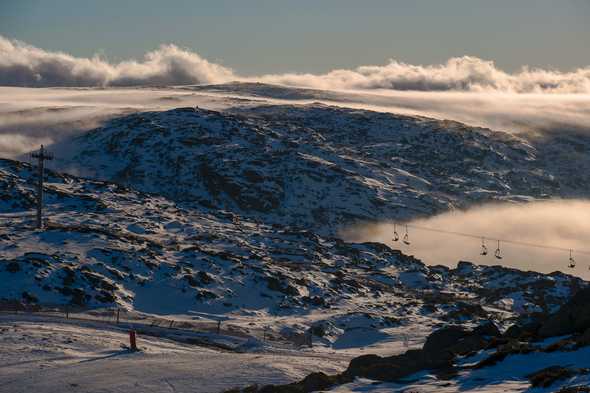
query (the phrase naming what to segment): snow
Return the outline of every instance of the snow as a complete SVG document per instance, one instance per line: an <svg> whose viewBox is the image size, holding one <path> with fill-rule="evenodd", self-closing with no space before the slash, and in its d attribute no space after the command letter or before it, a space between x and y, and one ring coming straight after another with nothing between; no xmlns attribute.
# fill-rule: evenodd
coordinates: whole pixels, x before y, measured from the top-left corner
<svg viewBox="0 0 590 393"><path fill-rule="evenodd" d="M216 112L190 107L165 111L137 113L114 119L78 138L63 142L62 147L76 154L62 154L55 164L68 168L79 168L101 178L124 183L142 191L162 194L176 201L197 201L269 223L286 223L312 229L321 234L335 234L337 229L353 220L406 219L491 201L518 201L545 198L547 194L566 196L579 195L581 183L568 181L568 176L555 176L555 171L563 172L569 161L558 166L544 160L545 155L535 155L536 151L548 148L507 134L445 121L312 104L308 105L238 105Z"/></svg>
<svg viewBox="0 0 590 393"><path fill-rule="evenodd" d="M364 354L390 355L421 347L428 335L439 327L460 322L469 327L489 318L505 330L523 313L554 310L586 281L564 274L547 275L495 266L460 265L456 270L427 264L381 244L344 242L336 237L343 226L365 220L410 219L483 202L535 200L552 196L569 196L584 192L585 182L571 176L571 163L567 160L557 165L544 157L552 147L500 132L445 121L315 104L294 105L260 100L273 94L284 100L319 93L257 86L230 86L177 88L188 103L205 103L214 95L208 110L191 107L133 113L112 118L95 129L53 147L70 150L59 155L60 165L87 174L87 178L48 171L45 192L48 223L42 232L31 225L34 206L35 168L19 161L0 160L0 278L0 301L24 301L49 307L68 305L84 310L70 320L46 315L0 315L0 391L77 392L216 392L236 386L295 382L314 370L333 374L343 370L351 358ZM528 389L524 374L535 367L588 355L585 349L575 353L530 355L485 369L464 371L454 381L441 381L426 372L412 377L404 386L359 380L334 391L461 390ZM140 330L140 352L133 353L121 348L131 327ZM233 100L227 92L239 88L258 99L249 101ZM116 308L126 314L119 327L111 322ZM471 365L487 353L459 361ZM220 334L216 333L217 320L223 323Z"/></svg>
<svg viewBox="0 0 590 393"><path fill-rule="evenodd" d="M459 371L458 376L450 380L440 379L428 372L422 372L406 378L407 383L382 383L364 379L359 379L352 383L343 385L329 391L338 393L359 392L369 392L373 393L390 392L444 392L453 393L466 391L483 393L498 392L529 392L542 393L557 392L561 386L590 386L590 374L578 375L564 380L560 380L547 388L531 388L527 375L551 366L572 366L576 368L590 368L590 347L585 347L571 352L536 352L525 355L512 355L495 365L483 368ZM489 355L491 351L484 351L463 361L462 366L473 364Z"/></svg>
<svg viewBox="0 0 590 393"><path fill-rule="evenodd" d="M295 352L252 354L221 351L176 342L162 338L138 335L139 352L130 352L120 346L128 342L127 332L118 329L90 324L60 323L4 315L0 319L0 391L13 393L39 391L46 393L77 392L119 392L132 393L155 392L219 392L225 389L257 383L272 384L291 382L301 378L310 372L320 370L330 373L341 371L346 362L342 359L316 354L303 355Z"/></svg>

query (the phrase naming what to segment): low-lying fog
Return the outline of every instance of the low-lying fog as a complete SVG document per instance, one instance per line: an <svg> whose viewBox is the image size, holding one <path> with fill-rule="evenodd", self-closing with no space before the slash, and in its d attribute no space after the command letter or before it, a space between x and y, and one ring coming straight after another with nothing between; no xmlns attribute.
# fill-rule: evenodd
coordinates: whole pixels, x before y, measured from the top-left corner
<svg viewBox="0 0 590 393"><path fill-rule="evenodd" d="M279 104L305 104L316 102L354 108L424 116L461 121L470 125L487 127L515 133L526 131L539 132L588 132L590 128L590 94L529 94L478 92L419 92L375 90L371 91L352 91L314 92L309 99L282 99L249 94L247 90L224 93L204 90L198 92L183 88L88 88L72 89L0 87L0 157L13 158L37 148L40 143L49 144L98 126L106 119L134 111L163 110L186 106L197 106L208 109L219 110L238 105Z"/></svg>
<svg viewBox="0 0 590 393"><path fill-rule="evenodd" d="M434 232L419 229L409 228L410 246L400 241L391 241L395 225L391 222L360 224L343 230L341 234L346 240L359 242L368 241L385 243L391 247L415 256L430 265L441 264L454 267L460 259L487 265L501 265L520 269L549 273L557 270L590 280L590 200L553 200L523 204L494 204L477 207L464 211L453 211L429 218L412 221L409 225L470 234L487 238L486 243L489 252L487 256L480 255L481 247L481 239ZM492 238L574 250L573 255L576 262L576 268L569 268L569 252L565 251L504 243L499 243L503 259L496 259L493 254L498 245ZM402 238L405 233L405 227L398 222L397 231Z"/></svg>

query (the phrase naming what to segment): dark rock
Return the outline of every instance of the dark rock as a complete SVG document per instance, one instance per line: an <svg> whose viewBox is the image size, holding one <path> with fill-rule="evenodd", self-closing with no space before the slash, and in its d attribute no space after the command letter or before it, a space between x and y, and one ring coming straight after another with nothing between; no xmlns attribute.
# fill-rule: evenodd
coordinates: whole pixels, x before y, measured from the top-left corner
<svg viewBox="0 0 590 393"><path fill-rule="evenodd" d="M310 374L301 382L306 392L312 392L320 390L324 390L329 388L335 384L336 378L327 375L322 372L318 372Z"/></svg>
<svg viewBox="0 0 590 393"><path fill-rule="evenodd" d="M204 290L199 290L196 296L197 300L202 301L210 300L215 299L218 297L216 294L210 291Z"/></svg>
<svg viewBox="0 0 590 393"><path fill-rule="evenodd" d="M426 352L422 350L410 350L403 354L389 357L382 357L375 355L365 355L352 359L347 370L343 373L347 377L353 379L357 377L367 378L381 381L392 382L422 370L447 368L452 366L453 355L447 352L441 352L434 354Z"/></svg>
<svg viewBox="0 0 590 393"><path fill-rule="evenodd" d="M581 347L590 345L590 328L584 332L584 333L579 336L575 338L576 344L579 347Z"/></svg>
<svg viewBox="0 0 590 393"><path fill-rule="evenodd" d="M215 281L214 280L213 277L206 272L202 271L199 271L197 274L197 278L202 284L206 285L211 283Z"/></svg>
<svg viewBox="0 0 590 393"><path fill-rule="evenodd" d="M470 335L470 332L464 328L459 326L449 326L435 331L429 335L422 349L427 352L432 353L443 351L455 345L460 340Z"/></svg>
<svg viewBox="0 0 590 393"><path fill-rule="evenodd" d="M87 300L90 296L86 294L83 289L77 288L75 288L69 291L71 295L71 303L75 305L81 306L85 305Z"/></svg>
<svg viewBox="0 0 590 393"><path fill-rule="evenodd" d="M486 321L485 323L481 324L474 329L473 333L483 336L494 337L499 337L502 335L500 331L494 322L490 321Z"/></svg>
<svg viewBox="0 0 590 393"><path fill-rule="evenodd" d="M520 326L516 324L511 326L510 326L502 336L508 339L516 339L520 338L523 334L524 333L524 329Z"/></svg>
<svg viewBox="0 0 590 393"><path fill-rule="evenodd" d="M101 290L95 297L99 302L104 303L113 303L115 302L115 298L112 293L109 292L105 290Z"/></svg>
<svg viewBox="0 0 590 393"><path fill-rule="evenodd" d="M343 379L340 375L329 376L321 372L308 374L302 381L285 385L269 385L260 388L256 386L251 386L241 390L230 390L223 393L241 392L246 393L308 393L327 390L336 384L350 382L350 380Z"/></svg>
<svg viewBox="0 0 590 393"><path fill-rule="evenodd" d="M474 304L465 302L457 302L455 305L456 309L449 312L446 316L446 320L456 320L473 319L474 317L478 317L487 318L488 314L482 306L478 304Z"/></svg>
<svg viewBox="0 0 590 393"><path fill-rule="evenodd" d="M317 337L323 337L326 333L326 327L322 324L316 324L318 325L313 325L310 329L312 334Z"/></svg>
<svg viewBox="0 0 590 393"><path fill-rule="evenodd" d="M528 343L522 343L514 340L498 347L497 351L481 361L473 368L477 369L481 368L494 365L499 362L505 359L507 356L515 354L527 354L532 352L536 350L535 347Z"/></svg>
<svg viewBox="0 0 590 393"><path fill-rule="evenodd" d="M8 263L5 270L11 273L15 273L21 270L19 263L15 261L12 261Z"/></svg>
<svg viewBox="0 0 590 393"><path fill-rule="evenodd" d="M38 303L38 298L34 295L26 291L22 293L22 299L27 303Z"/></svg>
<svg viewBox="0 0 590 393"><path fill-rule="evenodd" d="M325 306L326 304L324 298L317 296L310 297L306 296L305 296L301 299L306 303L308 303L314 306Z"/></svg>
<svg viewBox="0 0 590 393"><path fill-rule="evenodd" d="M590 327L590 287L579 291L573 296L571 300L564 305L554 314L549 317L542 325L539 330L539 336L543 338L583 332Z"/></svg>
<svg viewBox="0 0 590 393"><path fill-rule="evenodd" d="M576 385L578 386L572 386L564 387L555 393L590 393L590 386Z"/></svg>
<svg viewBox="0 0 590 393"><path fill-rule="evenodd" d="M573 350L575 348L576 342L574 339L570 338L567 338L560 340L550 345L543 349L544 352L548 352L563 351Z"/></svg>
<svg viewBox="0 0 590 393"><path fill-rule="evenodd" d="M538 332L543 323L537 319L532 319L523 324L517 324L510 326L502 336L507 339L521 339L526 340L533 339L538 337Z"/></svg>
<svg viewBox="0 0 590 393"><path fill-rule="evenodd" d="M185 273L184 278L188 283L191 287L196 287L198 286L198 282L192 274L186 274Z"/></svg>
<svg viewBox="0 0 590 393"><path fill-rule="evenodd" d="M267 287L271 290L280 292L291 296L295 296L299 295L299 291L294 287L288 283L288 280L282 280L276 277L272 276L266 277L267 283Z"/></svg>
<svg viewBox="0 0 590 393"><path fill-rule="evenodd" d="M551 366L538 371L531 374L527 376L533 387L541 387L545 388L551 386L555 381L572 377L579 374L586 374L590 371L587 369L581 369L567 368L560 366Z"/></svg>
<svg viewBox="0 0 590 393"><path fill-rule="evenodd" d="M486 347L488 343L482 336L476 335L471 335L460 340L455 344L446 350L453 354L458 355L466 355L480 350Z"/></svg>

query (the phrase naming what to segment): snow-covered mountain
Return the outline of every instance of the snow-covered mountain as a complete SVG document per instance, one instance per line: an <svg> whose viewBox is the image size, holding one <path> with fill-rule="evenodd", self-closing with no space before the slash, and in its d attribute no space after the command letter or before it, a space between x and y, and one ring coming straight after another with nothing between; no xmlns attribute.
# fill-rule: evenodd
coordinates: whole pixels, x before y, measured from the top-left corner
<svg viewBox="0 0 590 393"><path fill-rule="evenodd" d="M297 338L309 334L321 351L328 350L347 361L354 355L372 352L388 355L405 347L418 348L434 330L450 324L472 329L492 322L503 331L516 322L520 324L555 311L588 284L583 280L559 272L547 274L460 262L456 268L425 265L422 261L378 243L347 243L337 237L339 229L361 221L409 219L485 202L588 196L590 159L584 156L590 141L583 133L515 134L420 117L397 115L317 104L281 105L247 101L220 112L191 107L162 111L139 112L110 119L101 127L49 148L57 152L58 166L71 174L48 170L44 196L48 220L44 230L34 229L31 215L35 205L36 168L25 162L0 159L0 306L45 305L70 305L81 308L116 307L142 313L174 316L220 315L245 337L260 337L262 333L296 342ZM252 96L306 99L325 94L315 91L296 91L254 83L187 89L228 94L238 88ZM490 348L481 348L472 356L494 356ZM345 380L364 390L368 382ZM464 354L461 365L477 361Z"/></svg>
<svg viewBox="0 0 590 393"><path fill-rule="evenodd" d="M583 196L585 171L573 171L589 163L549 153L558 142L468 126L460 123L314 104L302 105L262 105L250 101L219 112L190 107L163 111L134 113L109 120L102 126L56 146L60 166L85 175L87 179L52 172L46 190L50 221L47 231L37 232L27 227L21 215L34 207L34 169L24 163L2 161L2 212L13 214L17 229L5 229L3 257L10 267L4 271L13 277L4 297L92 306L115 304L148 312L172 313L193 310L221 313L247 309L279 313L289 309L331 307L361 296L370 297L372 306L386 307L399 293L422 300L422 291L452 293L451 299L463 292L483 305L504 308L516 313L551 310L584 283L563 274L548 276L495 267L479 267L463 264L454 270L426 266L421 262L379 244L347 244L335 237L340 228L362 220L407 219L487 201L519 201L551 197ZM220 92L238 88L250 95L285 96L285 88L255 84L219 85ZM581 135L575 142L580 153L588 141ZM296 93L314 96L320 92L300 90ZM563 136L561 144L575 143ZM443 314L455 312L445 306Z"/></svg>
<svg viewBox="0 0 590 393"><path fill-rule="evenodd" d="M489 201L519 201L537 198L582 196L587 194L586 184L589 171L579 170L590 165L589 159L571 160L571 154L579 154L590 146L590 140L582 137L573 140L563 137L562 145L575 144L579 153L562 153L570 150L553 140L526 138L487 129L470 127L460 123L317 105L285 105L241 106L222 112L183 108L161 112L137 113L111 120L103 126L67 143L69 150L75 153L62 160L63 167L133 187L144 192L157 193L177 202L194 202L213 209L223 209L267 223L282 223L334 236L339 228L357 221L412 218Z"/></svg>
<svg viewBox="0 0 590 393"><path fill-rule="evenodd" d="M3 267L0 276L4 284L0 297L36 303L73 304L80 306L118 306L153 313L185 313L191 310L219 313L262 311L275 315L333 309L346 313L353 309L399 317L408 314L425 315L436 320L478 320L484 318L509 319L524 313L553 311L570 295L585 284L582 280L560 273L551 276L500 267L480 267L462 262L457 269L426 266L420 261L377 243L352 244L287 225L260 223L227 211L200 211L159 196L140 192L111 183L96 181L50 172L46 184L46 200L49 222L43 232L32 228L29 212L34 203L35 169L26 163L4 160L0 164L0 182L4 225L1 230ZM495 312L481 307L493 307Z"/></svg>

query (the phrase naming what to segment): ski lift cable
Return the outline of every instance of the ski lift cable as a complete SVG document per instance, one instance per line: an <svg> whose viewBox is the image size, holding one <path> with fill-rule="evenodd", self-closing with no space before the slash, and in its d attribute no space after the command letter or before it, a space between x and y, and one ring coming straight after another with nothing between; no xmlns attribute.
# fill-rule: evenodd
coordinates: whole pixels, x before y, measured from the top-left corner
<svg viewBox="0 0 590 393"><path fill-rule="evenodd" d="M461 232L445 230L441 229L410 224L407 224L407 227L419 230L434 232L470 238L479 239L484 238L489 241L494 242L498 241L505 244L510 244L528 247L560 251L571 252L577 255L590 255L590 251L584 250L579 250L563 247L551 246L527 242L504 239Z"/></svg>

